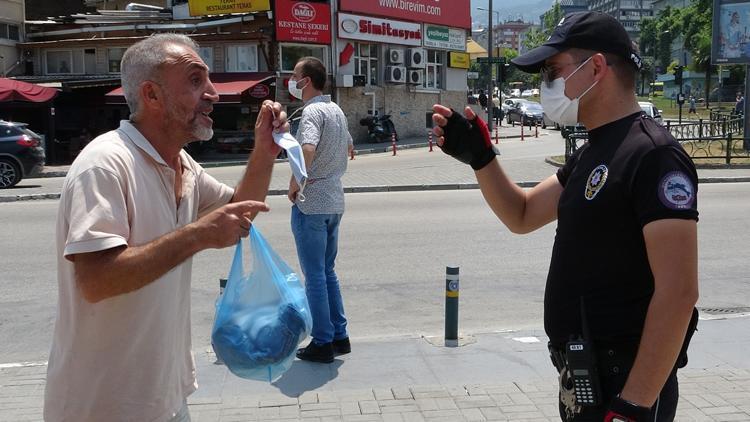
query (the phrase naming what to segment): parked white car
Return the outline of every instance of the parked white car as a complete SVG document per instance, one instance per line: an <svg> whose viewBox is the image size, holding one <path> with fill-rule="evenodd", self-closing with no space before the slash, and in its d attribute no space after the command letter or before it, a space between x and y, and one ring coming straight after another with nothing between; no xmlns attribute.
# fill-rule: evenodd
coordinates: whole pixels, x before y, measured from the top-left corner
<svg viewBox="0 0 750 422"><path fill-rule="evenodd" d="M639 102L638 104L645 113L652 118L659 124L663 124L663 120L661 114L661 110L657 109L653 103L649 102Z"/></svg>
<svg viewBox="0 0 750 422"><path fill-rule="evenodd" d="M529 89L525 90L521 93L522 98L523 97L529 97L533 95L533 91Z"/></svg>

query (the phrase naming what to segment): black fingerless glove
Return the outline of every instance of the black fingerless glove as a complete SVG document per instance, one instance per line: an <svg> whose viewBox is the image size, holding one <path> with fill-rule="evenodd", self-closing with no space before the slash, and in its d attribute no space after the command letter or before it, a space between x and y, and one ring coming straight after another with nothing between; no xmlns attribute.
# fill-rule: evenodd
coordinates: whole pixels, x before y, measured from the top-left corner
<svg viewBox="0 0 750 422"><path fill-rule="evenodd" d="M444 134L444 142L441 148L445 153L457 159L462 162L470 165L475 170L479 170L495 159L496 154L491 144L489 131L485 122L477 116L472 121L468 120L458 112L452 110L453 112L446 125L442 127Z"/></svg>
<svg viewBox="0 0 750 422"><path fill-rule="evenodd" d="M614 398L610 404L604 420L606 422L645 422L650 420L651 409L646 407L640 406L622 399L619 395Z"/></svg>

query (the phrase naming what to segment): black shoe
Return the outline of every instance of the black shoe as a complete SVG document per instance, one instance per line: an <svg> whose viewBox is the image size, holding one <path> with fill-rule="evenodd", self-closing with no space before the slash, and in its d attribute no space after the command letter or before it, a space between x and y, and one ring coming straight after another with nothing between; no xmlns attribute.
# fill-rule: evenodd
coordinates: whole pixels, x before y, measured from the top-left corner
<svg viewBox="0 0 750 422"><path fill-rule="evenodd" d="M299 349L296 354L297 358L307 361L323 363L332 363L334 360L334 355L332 343L327 343L319 345L311 341L307 347Z"/></svg>
<svg viewBox="0 0 750 422"><path fill-rule="evenodd" d="M336 354L347 354L351 352L351 347L350 342L348 337L338 340L334 340L332 343L333 349Z"/></svg>

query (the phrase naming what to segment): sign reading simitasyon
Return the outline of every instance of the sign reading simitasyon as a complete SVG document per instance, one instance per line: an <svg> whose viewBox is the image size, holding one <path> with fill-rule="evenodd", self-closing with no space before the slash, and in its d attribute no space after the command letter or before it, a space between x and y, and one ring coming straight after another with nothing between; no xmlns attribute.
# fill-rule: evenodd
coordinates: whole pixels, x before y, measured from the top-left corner
<svg viewBox="0 0 750 422"><path fill-rule="evenodd" d="M422 29L421 25L417 23L405 22L389 19L381 19L368 16L354 15L343 13L339 13L338 20L340 38L416 46L422 46Z"/></svg>

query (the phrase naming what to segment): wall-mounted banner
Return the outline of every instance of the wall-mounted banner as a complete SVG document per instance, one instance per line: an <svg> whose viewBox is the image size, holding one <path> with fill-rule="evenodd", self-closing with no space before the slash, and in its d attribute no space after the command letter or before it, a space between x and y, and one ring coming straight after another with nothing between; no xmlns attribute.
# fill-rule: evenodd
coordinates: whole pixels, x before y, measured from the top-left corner
<svg viewBox="0 0 750 422"><path fill-rule="evenodd" d="M433 23L468 29L471 28L471 15L470 0L345 0L341 0L340 9L345 11L404 19L418 22Z"/></svg>
<svg viewBox="0 0 750 422"><path fill-rule="evenodd" d="M750 34L748 34L748 25L750 21L750 2L733 0L716 0L713 4L713 33L711 47L711 60L713 64L750 64Z"/></svg>
<svg viewBox="0 0 750 422"><path fill-rule="evenodd" d="M286 41L321 44L331 44L330 7L328 3L318 3L289 0L276 0L275 7L276 35L277 41Z"/></svg>
<svg viewBox="0 0 750 422"><path fill-rule="evenodd" d="M343 13L339 13L338 18L338 33L340 38L395 44L418 46L422 46L422 29L421 24L385 19Z"/></svg>
<svg viewBox="0 0 750 422"><path fill-rule="evenodd" d="M425 24L423 32L424 36L424 46L433 48L463 51L466 51L466 30L462 29L439 26L429 24Z"/></svg>
<svg viewBox="0 0 750 422"><path fill-rule="evenodd" d="M450 51L449 53L449 67L455 68L468 69L470 68L470 55L467 53Z"/></svg>

